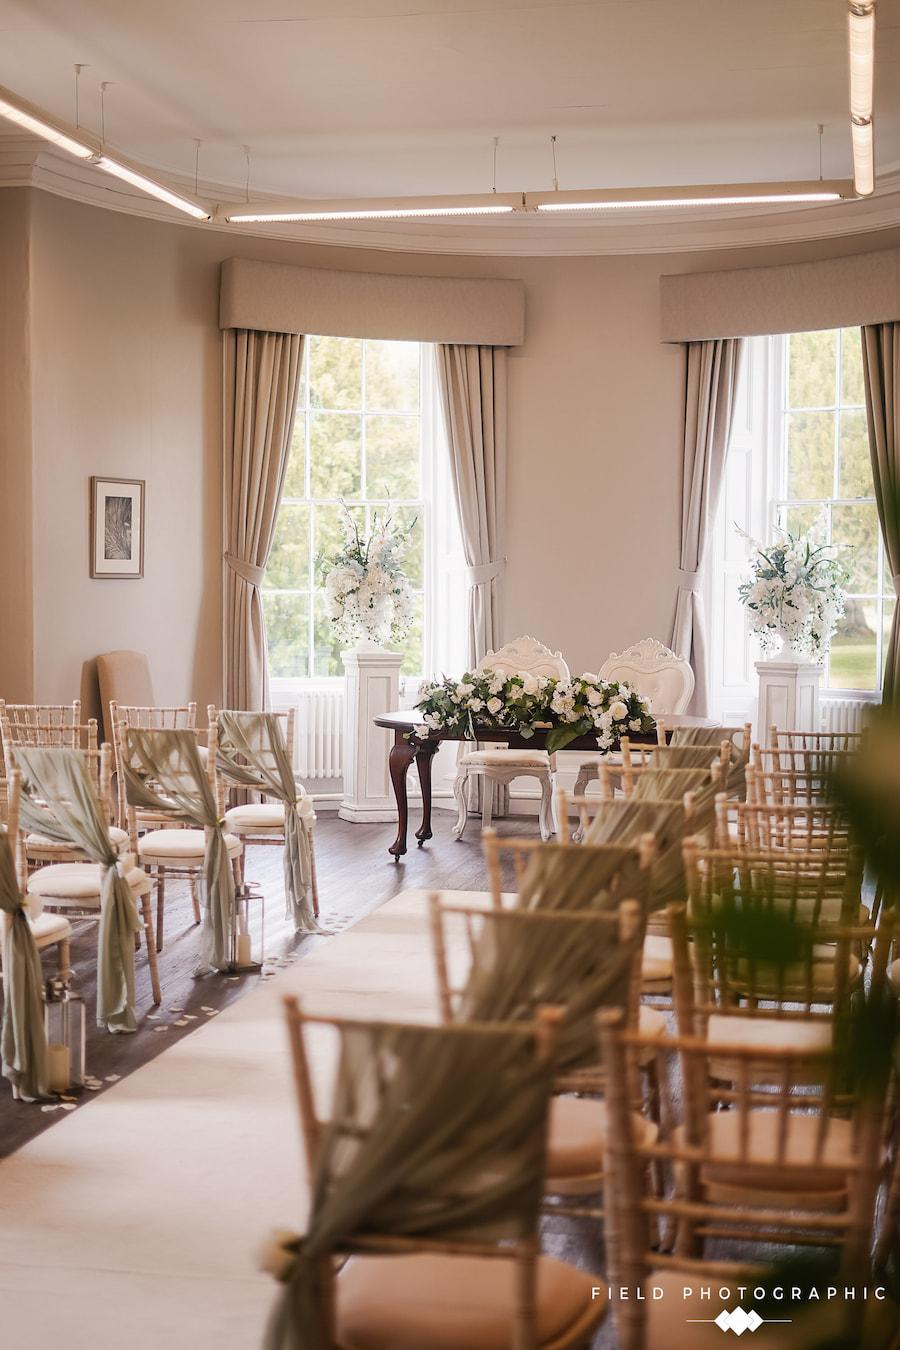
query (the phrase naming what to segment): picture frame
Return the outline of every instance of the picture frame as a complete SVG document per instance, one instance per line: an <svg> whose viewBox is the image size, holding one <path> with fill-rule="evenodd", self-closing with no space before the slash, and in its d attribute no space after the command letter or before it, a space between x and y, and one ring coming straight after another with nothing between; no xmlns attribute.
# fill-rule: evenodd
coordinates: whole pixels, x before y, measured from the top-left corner
<svg viewBox="0 0 900 1350"><path fill-rule="evenodd" d="M143 577L145 520L145 480L90 476L90 577L96 579L137 579Z"/></svg>

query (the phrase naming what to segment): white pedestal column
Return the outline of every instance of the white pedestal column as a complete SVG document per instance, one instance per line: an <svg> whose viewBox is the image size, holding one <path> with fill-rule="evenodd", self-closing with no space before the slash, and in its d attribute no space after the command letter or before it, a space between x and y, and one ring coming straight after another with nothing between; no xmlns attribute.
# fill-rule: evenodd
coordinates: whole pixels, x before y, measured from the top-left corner
<svg viewBox="0 0 900 1350"><path fill-rule="evenodd" d="M759 695L754 738L761 744L767 744L769 727L775 726L780 730L792 729L814 731L820 730L819 693L822 671L821 666L777 659L755 662L759 678Z"/></svg>
<svg viewBox="0 0 900 1350"><path fill-rule="evenodd" d="M343 763L344 795L338 814L343 819L354 822L386 822L396 820L396 808L389 775L389 755L392 735L388 730L374 726L374 717L399 708L399 674L403 654L372 648L341 652L345 673L345 697Z"/></svg>

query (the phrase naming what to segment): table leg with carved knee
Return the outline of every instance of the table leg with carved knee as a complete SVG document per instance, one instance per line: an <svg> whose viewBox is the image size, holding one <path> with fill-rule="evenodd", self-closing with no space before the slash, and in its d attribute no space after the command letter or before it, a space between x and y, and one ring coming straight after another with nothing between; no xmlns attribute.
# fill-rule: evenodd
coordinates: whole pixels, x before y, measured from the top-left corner
<svg viewBox="0 0 900 1350"><path fill-rule="evenodd" d="M407 852L408 801L406 780L407 772L416 754L416 745L407 733L397 730L395 734L395 740L389 755L389 770L398 812L398 832L395 840L388 850L396 859Z"/></svg>
<svg viewBox="0 0 900 1350"><path fill-rule="evenodd" d="M427 740L419 744L416 753L416 762L422 794L422 824L416 835L419 846L432 837L431 821L432 801L432 760L439 746L438 740Z"/></svg>

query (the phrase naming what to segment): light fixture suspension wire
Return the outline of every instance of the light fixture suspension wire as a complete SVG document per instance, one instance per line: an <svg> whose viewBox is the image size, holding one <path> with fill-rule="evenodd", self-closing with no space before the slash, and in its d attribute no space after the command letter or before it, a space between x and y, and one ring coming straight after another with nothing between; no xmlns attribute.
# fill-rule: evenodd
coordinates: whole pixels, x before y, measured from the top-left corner
<svg viewBox="0 0 900 1350"><path fill-rule="evenodd" d="M199 170L200 152L203 141L199 138L194 138L195 150L195 155L194 192L195 196L199 196Z"/></svg>
<svg viewBox="0 0 900 1350"><path fill-rule="evenodd" d="M101 142L105 145L106 138L105 133L105 96L106 90L112 82L110 81L103 81L100 85L100 110L101 132Z"/></svg>
<svg viewBox="0 0 900 1350"><path fill-rule="evenodd" d="M553 174L552 185L554 191L558 191L559 187L557 157L557 135L553 134L550 138L553 168Z"/></svg>
<svg viewBox="0 0 900 1350"><path fill-rule="evenodd" d="M823 145L824 123L817 124L818 144L818 162L819 174L818 172L819 181L824 181L823 168Z"/></svg>
<svg viewBox="0 0 900 1350"><path fill-rule="evenodd" d="M496 194L497 188L497 169L498 149L500 137L494 135L493 140L492 184L492 193Z"/></svg>
<svg viewBox="0 0 900 1350"><path fill-rule="evenodd" d="M250 146L246 144L242 147L245 155L246 165L245 190L245 200L246 204L250 204L250 189L251 167L251 150Z"/></svg>

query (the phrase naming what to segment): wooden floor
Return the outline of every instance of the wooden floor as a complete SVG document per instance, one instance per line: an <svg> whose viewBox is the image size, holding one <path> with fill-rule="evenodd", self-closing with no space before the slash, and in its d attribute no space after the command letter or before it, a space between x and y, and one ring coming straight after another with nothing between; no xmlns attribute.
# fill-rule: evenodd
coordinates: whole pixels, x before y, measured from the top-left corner
<svg viewBox="0 0 900 1350"><path fill-rule="evenodd" d="M255 972L233 977L211 976L196 980L193 975L199 952L199 930L194 924L187 884L166 883L165 946L159 958L162 1004L153 1008L144 949L136 958L136 1003L140 1029L133 1035L112 1035L94 1025L97 925L77 924L72 945L74 985L85 1000L88 1026L87 1071L103 1082L100 1091L161 1053L176 1040L191 1034L205 1019L254 988L265 975ZM320 814L315 831L322 927L339 932L408 886L482 890L487 884L480 843L480 821L472 819L462 842L450 839L451 814L435 812L435 838L422 848L413 847L404 860L395 862L386 851L395 834L391 824L364 825L344 823L334 814ZM261 882L265 897L266 969L277 969L277 963L297 961L327 938L296 938L285 918L280 848L258 846L249 850L245 877ZM66 1107L78 1110L96 1094L85 1091L75 1104L42 1106L13 1102L7 1080L0 1080L0 1158L10 1153L63 1117ZM504 832L533 833L533 822L503 822ZM54 957L48 953L44 959L45 974L54 973ZM255 936L259 933L259 916L253 922Z"/></svg>

